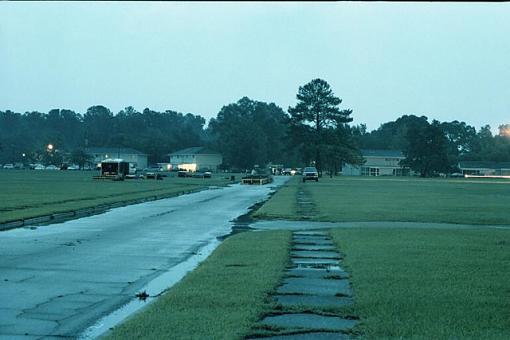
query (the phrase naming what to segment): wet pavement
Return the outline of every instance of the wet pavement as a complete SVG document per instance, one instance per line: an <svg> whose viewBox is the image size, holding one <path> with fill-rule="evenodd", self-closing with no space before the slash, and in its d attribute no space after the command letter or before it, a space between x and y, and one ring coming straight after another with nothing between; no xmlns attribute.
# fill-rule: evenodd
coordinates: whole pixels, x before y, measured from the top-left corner
<svg viewBox="0 0 510 340"><path fill-rule="evenodd" d="M253 337L248 338L281 339L295 340L306 339L351 339L352 330L358 323L357 318L349 314L353 303L351 286L348 273L341 269L342 255L335 250L335 246L327 232L319 231L295 231L293 235L291 254L292 266L287 269L283 280L273 297L278 307L271 313L263 317L255 327ZM303 245L310 247L302 251Z"/></svg>
<svg viewBox="0 0 510 340"><path fill-rule="evenodd" d="M113 209L105 213L57 224L0 232L0 339L70 337L75 338L99 319L129 302L150 282L160 277L188 259L205 246L231 231L233 219L247 212L250 206L267 198L270 192L289 178L276 177L274 183L262 186L242 186L238 184L223 188ZM174 273L182 277L185 273Z"/></svg>

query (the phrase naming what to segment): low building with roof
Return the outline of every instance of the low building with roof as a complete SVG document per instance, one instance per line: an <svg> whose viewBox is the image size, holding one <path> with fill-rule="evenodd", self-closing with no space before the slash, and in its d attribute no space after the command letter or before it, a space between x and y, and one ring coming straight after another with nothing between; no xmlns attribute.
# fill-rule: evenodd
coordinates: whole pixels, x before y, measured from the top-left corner
<svg viewBox="0 0 510 340"><path fill-rule="evenodd" d="M402 166L400 163L405 157L401 151L397 150L386 150L364 149L361 152L365 163L361 165L343 164L342 167L342 175L359 176L407 176L411 175L411 170L407 167Z"/></svg>
<svg viewBox="0 0 510 340"><path fill-rule="evenodd" d="M180 169L194 172L197 171L204 170L217 171L219 166L223 163L223 159L221 154L205 147L191 147L185 149L179 150L169 154L171 164L173 169Z"/></svg>
<svg viewBox="0 0 510 340"><path fill-rule="evenodd" d="M458 163L458 167L463 175L488 176L510 176L510 162L503 162L481 161L462 161Z"/></svg>
<svg viewBox="0 0 510 340"><path fill-rule="evenodd" d="M84 150L89 154L93 156L93 161L96 165L101 163L103 160L115 158L116 159L121 159L132 164L137 169L142 169L147 168L148 160L148 155L141 152L137 150L130 148L101 147L91 147Z"/></svg>

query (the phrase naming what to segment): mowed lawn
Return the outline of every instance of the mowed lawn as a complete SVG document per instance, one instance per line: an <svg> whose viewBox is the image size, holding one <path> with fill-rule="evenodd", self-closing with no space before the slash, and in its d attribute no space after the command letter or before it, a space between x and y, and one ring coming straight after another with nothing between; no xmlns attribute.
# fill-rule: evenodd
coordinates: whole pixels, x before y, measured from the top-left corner
<svg viewBox="0 0 510 340"><path fill-rule="evenodd" d="M250 232L238 234L229 238L217 248L207 260L147 308L113 330L106 339L242 339L250 333L254 323L275 306L269 295L273 291L282 278L284 270L288 264L291 233L287 231L272 231L268 232Z"/></svg>
<svg viewBox="0 0 510 340"><path fill-rule="evenodd" d="M336 229L331 231L334 239L345 254L344 264L351 275L355 299L355 310L361 319L361 331L367 339L510 339L510 230L485 229L461 230L367 228L363 229Z"/></svg>
<svg viewBox="0 0 510 340"><path fill-rule="evenodd" d="M162 180L127 180L123 181L95 180L91 177L97 175L97 171L56 171L0 170L0 223L12 220L34 217L52 213L62 212L85 208L93 207L98 205L130 200L159 195L170 195L200 189L210 185L226 185L229 181L227 174L214 174L211 179L167 177Z"/></svg>
<svg viewBox="0 0 510 340"><path fill-rule="evenodd" d="M300 183L300 177L293 178L287 186L274 195L271 202L258 211L256 216L260 218L273 218L300 219L295 199L288 197L295 197L298 190L303 190L307 196L311 197L316 206L317 214L314 220L327 221L392 221L437 222L465 224L510 224L510 180L435 179L407 178L386 178L346 177L332 178L323 177L317 182Z"/></svg>
<svg viewBox="0 0 510 340"><path fill-rule="evenodd" d="M334 229L330 231L340 250L345 254L344 265L351 274L355 301L355 311L361 320L359 331L367 339L510 339L510 227L448 228L427 228L426 224L420 228L383 227ZM298 178L292 180L257 212L258 216L270 216L274 218L297 218L296 194L302 190L316 206L318 214L310 220L347 221L395 221L440 222L479 224L510 224L510 182L428 179L345 178L323 178L317 183L300 183ZM294 194L293 204L288 203Z"/></svg>

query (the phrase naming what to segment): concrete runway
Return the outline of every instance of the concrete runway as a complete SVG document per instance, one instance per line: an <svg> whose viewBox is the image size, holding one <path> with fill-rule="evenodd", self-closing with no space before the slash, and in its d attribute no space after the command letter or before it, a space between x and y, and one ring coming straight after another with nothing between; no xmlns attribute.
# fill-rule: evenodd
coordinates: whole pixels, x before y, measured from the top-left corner
<svg viewBox="0 0 510 340"><path fill-rule="evenodd" d="M263 186L242 186L238 184L222 188L114 209L102 214L32 229L26 228L0 232L0 339L33 339L59 337L76 338L81 332L100 318L131 300L145 284L183 261L199 248L218 237L229 233L231 229L230 221L247 212L250 206L265 199L273 188L285 182L289 177L276 177L274 183Z"/></svg>

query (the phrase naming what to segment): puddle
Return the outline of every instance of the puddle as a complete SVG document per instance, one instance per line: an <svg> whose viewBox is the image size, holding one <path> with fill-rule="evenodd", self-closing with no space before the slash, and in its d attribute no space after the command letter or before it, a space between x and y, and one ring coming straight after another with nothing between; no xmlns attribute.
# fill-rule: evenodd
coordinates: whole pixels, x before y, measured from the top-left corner
<svg viewBox="0 0 510 340"><path fill-rule="evenodd" d="M88 328L78 338L82 340L91 339L96 339L115 326L119 324L129 316L143 308L153 301L159 296L178 282L189 272L196 268L200 263L208 257L221 242L215 239L198 250L196 254L190 257L183 262L171 268L167 271L150 282L144 287L140 289L139 294L143 294L144 298L135 297L128 303L104 317Z"/></svg>

